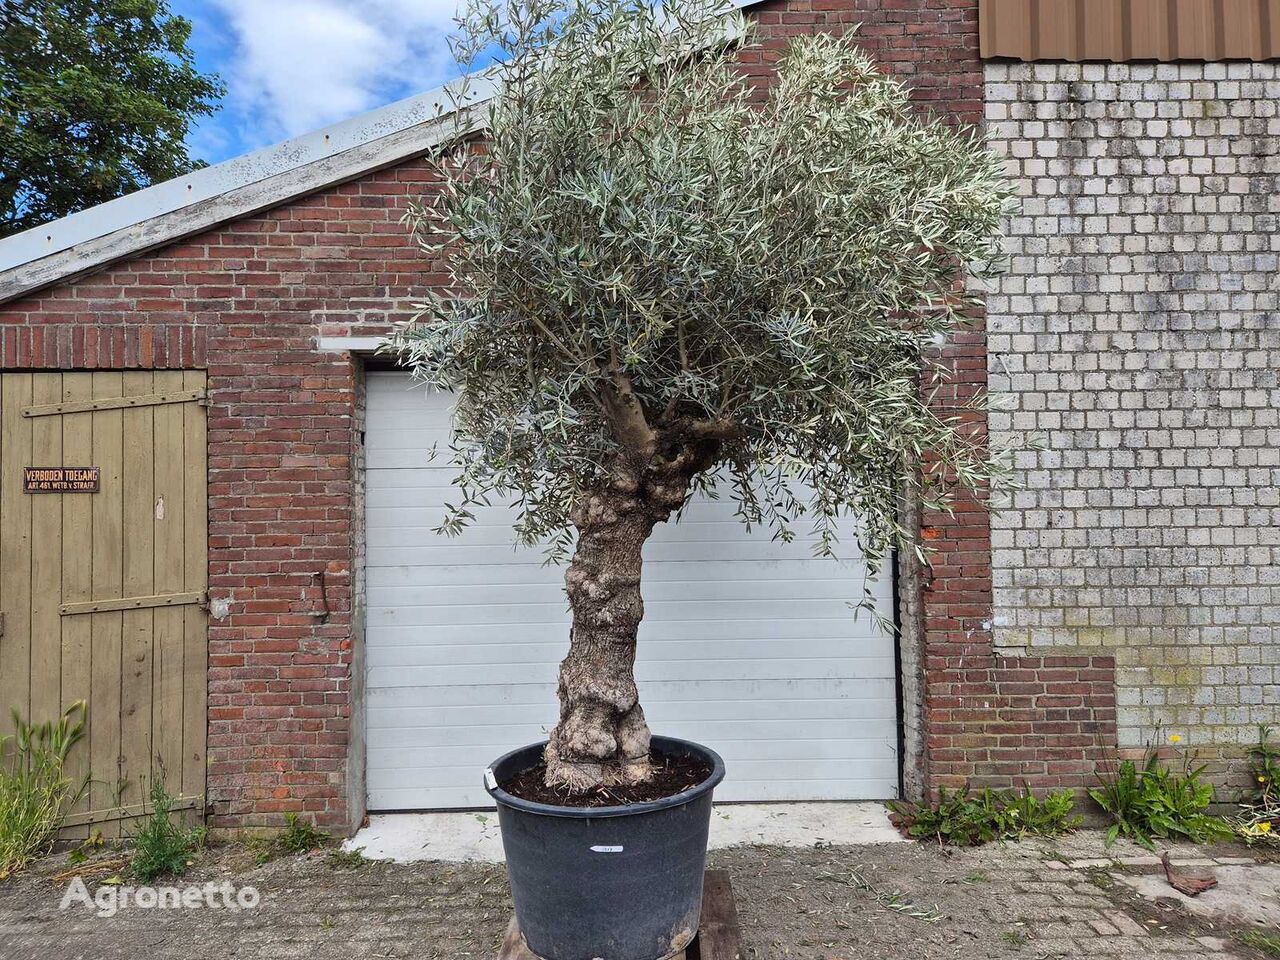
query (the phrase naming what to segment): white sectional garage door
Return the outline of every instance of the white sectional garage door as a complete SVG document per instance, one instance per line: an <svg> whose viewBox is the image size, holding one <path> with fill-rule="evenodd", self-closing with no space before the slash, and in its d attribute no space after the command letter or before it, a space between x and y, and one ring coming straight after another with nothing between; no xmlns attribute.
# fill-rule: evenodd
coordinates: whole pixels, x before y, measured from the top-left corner
<svg viewBox="0 0 1280 960"><path fill-rule="evenodd" d="M489 807L481 782L482 768L504 751L543 738L556 719L555 681L558 663L566 651L568 618L562 587L563 568L543 566L541 551L513 548L506 507L486 509L460 539L435 535L453 474L445 455L429 460L433 444L447 451L449 398L428 392L400 372L371 372L368 378L367 467L367 772L370 810ZM743 801L889 798L897 795L895 644L863 615L856 618L847 604L861 595L862 566L815 559L807 542L777 543L763 530L748 534L732 516L731 502L706 500L691 504L678 524L661 524L646 547L643 590L646 606L636 670L643 704L653 731L705 742L724 755L729 773L716 798ZM892 611L888 574L874 588L883 613Z"/></svg>

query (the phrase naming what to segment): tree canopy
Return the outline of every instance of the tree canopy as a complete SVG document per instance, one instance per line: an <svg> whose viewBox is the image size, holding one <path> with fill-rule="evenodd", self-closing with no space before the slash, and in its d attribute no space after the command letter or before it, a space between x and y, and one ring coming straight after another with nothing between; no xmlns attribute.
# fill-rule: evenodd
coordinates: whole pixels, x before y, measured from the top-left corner
<svg viewBox="0 0 1280 960"><path fill-rule="evenodd" d="M184 173L199 165L189 157L184 141L193 118L213 113L224 89L217 77L197 71L188 43L192 25L184 18L171 15L166 0L0 0L0 236L18 232Z"/></svg>
<svg viewBox="0 0 1280 960"><path fill-rule="evenodd" d="M497 84L482 150L469 141L450 144L434 158L443 187L423 197L412 216L422 247L447 261L453 289L429 293L419 317L398 334L398 348L425 383L457 393L454 453L461 492L442 529L457 530L490 495L515 497L519 539L563 549L571 543L574 511L614 473L619 457L702 443L696 486L729 479L740 518L787 536L798 521L817 525L823 553L853 535L873 564L891 548L915 540L899 523L905 495L944 507L958 487L977 487L1000 475L1002 467L930 394L937 346L973 305L965 282L995 270L1007 192L996 160L976 135L917 114L902 83L879 72L853 36L807 35L791 40L763 94L736 67L735 49L753 42L750 24L735 12L713 15L697 0L515 0L473 7L466 19L461 59L488 67Z"/></svg>

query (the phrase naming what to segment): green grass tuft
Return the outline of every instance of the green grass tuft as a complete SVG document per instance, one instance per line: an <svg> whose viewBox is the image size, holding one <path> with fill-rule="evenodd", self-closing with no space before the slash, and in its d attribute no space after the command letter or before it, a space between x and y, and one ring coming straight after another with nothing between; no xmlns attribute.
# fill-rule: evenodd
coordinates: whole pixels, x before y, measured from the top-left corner
<svg viewBox="0 0 1280 960"><path fill-rule="evenodd" d="M324 861L329 868L334 871L359 869L373 862L364 856L362 847L351 850L336 849L327 854Z"/></svg>
<svg viewBox="0 0 1280 960"><path fill-rule="evenodd" d="M1054 836L1071 831L1080 826L1081 818L1073 814L1075 799L1071 790L1051 792L1038 799L1029 789L998 791L988 788L972 795L967 785L955 791L939 790L939 801L934 806L894 801L889 803L894 823L915 839L936 839L941 844L957 846L975 846L996 840L1021 838L1029 836Z"/></svg>
<svg viewBox="0 0 1280 960"><path fill-rule="evenodd" d="M1246 930L1235 933L1235 939L1241 943L1258 950L1263 953L1271 956L1280 957L1280 931Z"/></svg>
<svg viewBox="0 0 1280 960"><path fill-rule="evenodd" d="M56 836L70 807L81 797L88 783L87 777L77 784L65 771L69 751L84 735L87 709L83 700L70 705L58 721L34 725L23 720L17 710L13 711L15 735L0 738L0 880L21 869L46 851Z"/></svg>
<svg viewBox="0 0 1280 960"><path fill-rule="evenodd" d="M161 779L154 779L150 791L151 811L136 834L132 837L133 851L130 863L130 873L145 884L164 876L180 877L191 864L191 858L204 847L207 832L203 827L187 828L175 823L172 816L173 799L167 792Z"/></svg>
<svg viewBox="0 0 1280 960"><path fill-rule="evenodd" d="M324 846L330 843L332 839L328 834L316 828L313 822L301 821L297 813L286 813L286 829L274 841L280 850L290 853L304 853Z"/></svg>
<svg viewBox="0 0 1280 960"><path fill-rule="evenodd" d="M1234 831L1223 819L1207 814L1207 809L1214 799L1213 785L1201 780L1204 765L1193 767L1189 756L1185 756L1181 770L1174 770L1164 765L1154 744L1149 744L1140 765L1129 759L1098 769L1099 787L1089 790L1089 795L1114 821L1106 836L1108 846L1122 835L1150 849L1154 849L1154 839L1184 839L1198 844L1229 838Z"/></svg>

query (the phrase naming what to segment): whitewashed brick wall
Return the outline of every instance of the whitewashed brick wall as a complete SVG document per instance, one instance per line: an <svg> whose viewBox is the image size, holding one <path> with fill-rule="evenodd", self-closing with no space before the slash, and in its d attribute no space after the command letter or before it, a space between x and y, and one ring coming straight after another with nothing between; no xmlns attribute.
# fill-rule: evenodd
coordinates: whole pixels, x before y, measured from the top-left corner
<svg viewBox="0 0 1280 960"><path fill-rule="evenodd" d="M1159 725L1197 745L1252 742L1258 723L1280 721L1280 125L1280 64L987 64L985 78L987 126L1020 192L1020 212L1008 221L1011 270L988 298L990 387L1009 407L990 419L994 442L1017 447L1021 489L993 522L996 644L1007 652L1091 651L1116 655L1120 745L1141 746Z"/></svg>

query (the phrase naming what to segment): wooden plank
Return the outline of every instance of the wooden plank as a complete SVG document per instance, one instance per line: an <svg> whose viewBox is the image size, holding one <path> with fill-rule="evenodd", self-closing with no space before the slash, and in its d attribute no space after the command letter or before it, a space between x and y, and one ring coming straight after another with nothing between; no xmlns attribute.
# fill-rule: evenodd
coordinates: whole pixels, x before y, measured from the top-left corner
<svg viewBox="0 0 1280 960"><path fill-rule="evenodd" d="M525 942L523 936L520 932L516 918L512 916L509 921L504 937L499 949L497 960L543 960L539 956L531 951ZM687 960L689 955L687 951L683 951L677 955L672 956L669 960Z"/></svg>
<svg viewBox="0 0 1280 960"><path fill-rule="evenodd" d="M121 722L122 614L116 611L91 615L93 673L89 703L89 736L93 777L89 800L92 810L102 809L119 804L121 787ZM91 498L93 554L92 591L93 598L121 597L123 589L123 412L117 408L92 413L93 463L100 468L100 492ZM118 372L93 373L93 390L96 397L119 396L123 389L123 375ZM108 820L98 826L105 837L120 836L120 823Z"/></svg>
<svg viewBox="0 0 1280 960"><path fill-rule="evenodd" d="M163 593L146 596L105 599L96 599L60 605L60 614L65 617L111 611L176 608L188 605L201 605L205 600L204 591L197 592Z"/></svg>
<svg viewBox="0 0 1280 960"><path fill-rule="evenodd" d="M738 960L741 948L741 930L729 873L723 870L708 870L704 877L703 905L697 940L699 960Z"/></svg>
<svg viewBox="0 0 1280 960"><path fill-rule="evenodd" d="M62 514L61 601L88 601L92 595L92 502L96 495L60 495ZM61 631L61 699L63 707L77 700L89 701L92 690L92 623L82 618L62 623ZM63 463L92 464L93 446L91 417L61 417ZM91 373L67 373L62 376L62 398L68 402L83 402L92 397L93 383ZM74 783L79 783L90 773L91 741L87 738L74 748L69 758L68 771ZM85 791L71 812L78 815L91 809L89 792Z"/></svg>
<svg viewBox="0 0 1280 960"><path fill-rule="evenodd" d="M739 960L741 953L741 929L730 877L727 871L714 869L704 873L702 907L698 933L687 949L669 960L687 960L692 957L701 960ZM541 960L528 947L520 933L516 916L511 916L496 960Z"/></svg>
<svg viewBox="0 0 1280 960"><path fill-rule="evenodd" d="M41 722L57 718L63 710L61 691L61 630L62 498L61 494L31 497L31 634L30 721ZM34 466L57 466L63 464L62 423L57 419L44 419L32 423L32 454ZM45 403L60 400L62 395L62 375L57 373L33 374L32 387L33 403Z"/></svg>
<svg viewBox="0 0 1280 960"><path fill-rule="evenodd" d="M154 595L154 407L123 410L123 593L131 597ZM153 612L149 609L123 611L122 618L121 738L123 802L138 802L146 796L151 786L153 674ZM146 395L154 392L151 372L128 372L124 374L124 395Z"/></svg>
<svg viewBox="0 0 1280 960"><path fill-rule="evenodd" d="M536 960L536 956L529 951L520 933L516 918L514 914L510 919L501 945L498 954L498 960L526 960L530 958Z"/></svg>
<svg viewBox="0 0 1280 960"><path fill-rule="evenodd" d="M179 405L168 404L154 408L154 586L157 594L182 591L185 582L184 517L184 464L183 411ZM157 605L154 611L152 728L154 761L170 795L181 793L183 757L182 743L183 725L184 637L183 610L167 605ZM166 371L154 374L154 388L162 395L171 395L182 388L182 371Z"/></svg>
<svg viewBox="0 0 1280 960"><path fill-rule="evenodd" d="M0 735L12 733L11 706L28 716L30 712L30 604L31 584L30 527L32 498L23 493L22 468L31 464L31 424L20 417L19 410L32 401L32 375L28 373L5 373L0 376L0 609L5 615L4 634L0 638Z"/></svg>
<svg viewBox="0 0 1280 960"><path fill-rule="evenodd" d="M22 410L22 417L30 418L113 409L186 403L204 400L204 390L190 390L147 395L69 400L61 403L28 406ZM181 382L182 372L163 372L155 374L158 382L161 378L176 378L176 382Z"/></svg>
<svg viewBox="0 0 1280 960"><path fill-rule="evenodd" d="M119 820L135 818L151 814L153 807L149 800L128 805L96 809L71 815L65 820L66 826L72 826L95 823L100 825ZM204 797L177 796L173 798L170 807L171 811L200 810L204 805Z"/></svg>
<svg viewBox="0 0 1280 960"><path fill-rule="evenodd" d="M182 792L187 795L205 794L206 790L207 706L208 678L208 633L206 611L188 606L183 612L184 647ZM184 447L183 511L184 533L184 590L206 592L208 579L207 413L204 406L190 404L182 406ZM184 387L202 391L206 390L206 374L202 371L187 371L184 375Z"/></svg>

